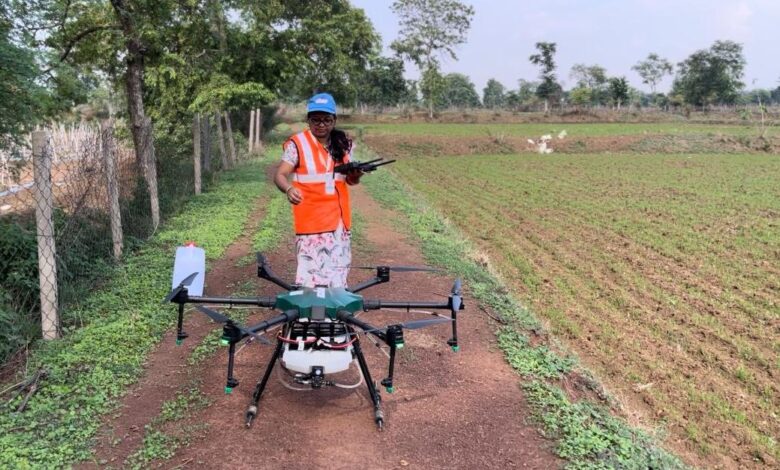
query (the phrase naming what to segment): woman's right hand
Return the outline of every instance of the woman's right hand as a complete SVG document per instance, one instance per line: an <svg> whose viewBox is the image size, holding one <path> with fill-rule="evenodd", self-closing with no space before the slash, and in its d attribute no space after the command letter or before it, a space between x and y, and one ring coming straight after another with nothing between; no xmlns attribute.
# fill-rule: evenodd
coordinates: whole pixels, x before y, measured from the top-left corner
<svg viewBox="0 0 780 470"><path fill-rule="evenodd" d="M303 200L303 196L298 188L291 186L286 193L288 201L294 205L300 204Z"/></svg>

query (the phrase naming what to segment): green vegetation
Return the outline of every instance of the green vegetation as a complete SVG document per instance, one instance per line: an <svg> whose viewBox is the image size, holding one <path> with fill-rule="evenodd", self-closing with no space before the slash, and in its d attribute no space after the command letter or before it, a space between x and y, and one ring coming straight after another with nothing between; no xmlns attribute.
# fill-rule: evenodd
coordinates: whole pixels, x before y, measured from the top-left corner
<svg viewBox="0 0 780 470"><path fill-rule="evenodd" d="M519 298L577 351L587 355L600 376L611 377L610 386L627 394L639 393L662 416L671 432L683 433L692 419L709 432L696 435L701 449L720 452L718 444L728 433L744 436L741 453L779 457L780 449L771 437L780 431L777 422L765 419L769 410L780 407L776 359L780 346L776 338L766 337L780 315L777 299L780 277L772 261L780 250L780 185L780 158L776 155L727 155L536 154L401 159L392 169L440 210L483 251ZM437 185L430 185L430 175L436 175Z"/></svg>
<svg viewBox="0 0 780 470"><path fill-rule="evenodd" d="M488 271L480 261L472 244L453 226L389 172L378 172L364 181L374 199L404 214L403 226L421 239L424 253L429 263L442 266L462 277L469 292L483 305L489 308L509 325L499 330L499 342L511 365L525 377L524 387L536 418L544 427L546 433L558 442L557 453L568 460L571 468L607 468L618 466L629 468L682 468L680 461L657 447L652 439L642 432L629 428L626 424L610 415L608 410L601 405L587 402L571 402L551 381L562 379L579 367L572 357L547 344L532 346L529 337L544 335L543 328L530 312L518 304L501 281Z"/></svg>
<svg viewBox="0 0 780 470"><path fill-rule="evenodd" d="M92 438L100 424L100 417L113 408L127 385L133 382L141 371L146 354L173 323L174 309L159 304L169 287L173 249L185 240L194 240L206 250L209 259L219 258L230 243L239 236L256 197L267 187L259 183L264 174L264 163L252 163L237 171L225 173L219 185L191 202L148 243L127 258L126 263L115 268L103 287L85 299L78 313L87 325L60 340L44 343L31 357L29 369L46 368L48 376L23 413L14 412L21 399L12 400L0 417L0 468L61 468L73 462L89 458Z"/></svg>

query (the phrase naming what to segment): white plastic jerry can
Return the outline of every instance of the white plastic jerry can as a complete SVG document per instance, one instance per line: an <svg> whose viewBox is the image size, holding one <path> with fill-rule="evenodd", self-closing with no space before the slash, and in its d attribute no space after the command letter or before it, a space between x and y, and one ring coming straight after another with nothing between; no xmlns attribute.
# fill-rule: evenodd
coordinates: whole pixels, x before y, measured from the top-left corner
<svg viewBox="0 0 780 470"><path fill-rule="evenodd" d="M187 288L189 296L202 296L203 294L205 279L205 250L196 246L190 242L182 246L177 248L175 258L173 272L172 289L176 289L182 281L193 273L197 273L197 275Z"/></svg>

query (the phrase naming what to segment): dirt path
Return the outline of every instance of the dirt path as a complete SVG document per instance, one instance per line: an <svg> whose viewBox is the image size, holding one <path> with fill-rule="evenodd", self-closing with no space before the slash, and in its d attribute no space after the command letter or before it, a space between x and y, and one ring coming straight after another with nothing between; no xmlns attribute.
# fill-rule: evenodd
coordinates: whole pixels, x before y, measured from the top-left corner
<svg viewBox="0 0 780 470"><path fill-rule="evenodd" d="M260 403L259 416L250 430L243 427L243 415L255 384L271 354L271 348L255 345L248 346L236 358L236 375L242 383L231 395L224 395L226 351L220 351L201 365L202 391L211 399L211 406L186 418L188 425L209 424L202 435L163 464L165 468L328 468L557 468L563 463L552 454L550 446L526 420L529 415L518 386L518 376L509 368L496 344L493 327L468 296L464 313L459 316L460 353L453 353L446 344L448 326L406 332L407 344L397 362L394 394L382 393L386 422L385 432L375 430L372 408L364 384L353 390L330 388L317 391L296 392L284 388L274 373ZM105 435L138 434L138 438L98 452L99 458L121 462L140 444L144 424L158 414L162 400L172 397L180 370L186 368L186 349L174 351L163 345L150 356L150 370L145 379L129 394L120 417L108 424ZM382 209L361 190L353 192L356 206L364 218L362 246L356 246L354 264L421 264L420 250L391 226L394 214ZM365 298L437 300L450 289L452 279L423 273L393 274L391 283L364 291ZM212 269L226 269L221 282L254 280L259 295L272 295L279 290L255 278L254 267L236 268L229 255ZM291 238L268 258L277 273L290 279L295 263ZM375 381L386 375L387 358L376 348L364 340L364 350ZM414 313L366 312L362 319L380 325L415 317ZM188 330L194 338L214 327L191 315ZM245 254L249 246L239 241L230 249L237 259ZM229 288L217 287L210 271L207 293L225 293ZM353 272L352 282L370 275L370 271ZM165 389L153 382L162 378L171 386ZM252 316L252 321L270 315L266 312ZM351 370L343 382L358 376Z"/></svg>

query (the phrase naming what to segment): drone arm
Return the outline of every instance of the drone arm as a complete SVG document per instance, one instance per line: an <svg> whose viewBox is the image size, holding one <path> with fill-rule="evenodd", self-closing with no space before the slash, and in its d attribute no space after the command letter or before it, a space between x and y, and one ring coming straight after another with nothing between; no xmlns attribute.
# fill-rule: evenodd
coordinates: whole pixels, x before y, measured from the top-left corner
<svg viewBox="0 0 780 470"><path fill-rule="evenodd" d="M224 304L228 306L243 305L248 305L269 308L274 307L276 300L274 297L191 297L187 296L184 303L209 304Z"/></svg>
<svg viewBox="0 0 780 470"><path fill-rule="evenodd" d="M376 285L383 283L388 281L377 277L367 280L353 287L346 289L350 292L355 293Z"/></svg>
<svg viewBox="0 0 780 470"><path fill-rule="evenodd" d="M259 278L265 279L279 286L288 291L294 290L294 286L279 278L271 269L267 264L266 259L261 252L256 253L257 263L257 274Z"/></svg>
<svg viewBox="0 0 780 470"><path fill-rule="evenodd" d="M336 315L336 319L340 320L346 323L356 327L364 331L365 333L374 335L378 337L385 342L386 338L386 334L382 332L380 328L374 326L355 318L353 314L347 311L341 310Z"/></svg>
<svg viewBox="0 0 780 470"><path fill-rule="evenodd" d="M295 320L299 318L300 314L298 310L289 310L277 316L261 322L256 325L248 327L247 330L253 333L264 331L277 325L290 322Z"/></svg>
<svg viewBox="0 0 780 470"><path fill-rule="evenodd" d="M412 309L450 309L450 303L416 301L406 302L393 301L371 300L366 300L363 302L364 310L376 310L384 308L391 308L411 310Z"/></svg>

